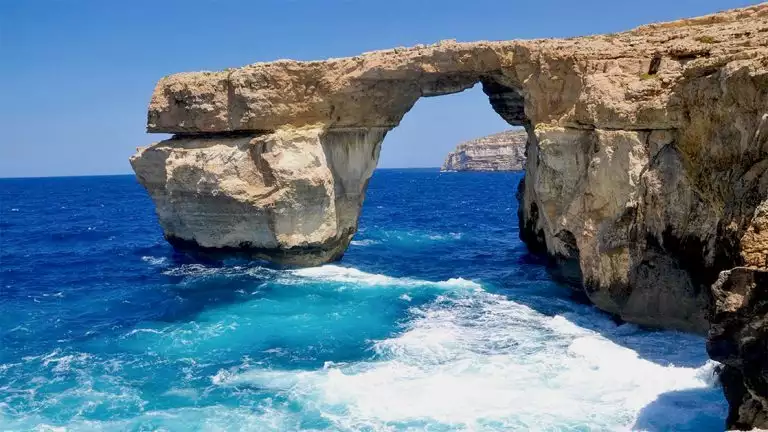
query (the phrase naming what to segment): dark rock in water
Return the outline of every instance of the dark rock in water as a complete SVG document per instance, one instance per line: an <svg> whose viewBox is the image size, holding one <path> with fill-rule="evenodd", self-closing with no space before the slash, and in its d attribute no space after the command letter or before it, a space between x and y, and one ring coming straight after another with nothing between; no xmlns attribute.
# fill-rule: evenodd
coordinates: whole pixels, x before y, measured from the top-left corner
<svg viewBox="0 0 768 432"><path fill-rule="evenodd" d="M525 163L525 148L527 140L527 134L523 129L518 130L511 130L467 141L458 145L453 152L449 153L441 169L443 171L508 171L523 170Z"/></svg>
<svg viewBox="0 0 768 432"><path fill-rule="evenodd" d="M706 347L711 358L724 364L720 378L730 408L726 426L730 429L748 430L754 428L768 428L768 270L740 267L722 272L712 288L713 304L710 320L711 324Z"/></svg>

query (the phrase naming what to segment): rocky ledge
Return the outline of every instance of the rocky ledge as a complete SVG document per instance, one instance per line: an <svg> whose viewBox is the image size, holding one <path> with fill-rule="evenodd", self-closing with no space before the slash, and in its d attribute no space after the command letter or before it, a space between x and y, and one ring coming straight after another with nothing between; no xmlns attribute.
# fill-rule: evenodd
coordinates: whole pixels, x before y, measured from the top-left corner
<svg viewBox="0 0 768 432"><path fill-rule="evenodd" d="M178 73L159 80L149 105L148 131L177 134L173 138L142 149L130 160L138 178L153 198L164 234L176 246L211 253L240 253L279 262L311 266L339 258L355 233L361 205L384 138L419 98L460 92L480 82L493 110L511 125L524 127L528 134L526 174L519 191L521 236L533 251L549 255L554 269L600 308L630 322L705 333L712 313L711 353L726 363L725 391L732 404L731 426L762 425L768 414L764 403L768 389L760 379L765 359L756 355L768 342L762 331L762 303L751 303L767 289L761 272L768 268L768 3L697 18L648 25L623 33L558 40L459 43L451 42L368 53L356 57L307 62L281 60L217 72ZM733 282L719 282L723 270L730 273ZM734 292L727 301L720 301L721 292Z"/></svg>
<svg viewBox="0 0 768 432"><path fill-rule="evenodd" d="M524 169L525 161L525 148L527 140L527 133L523 130L510 130L475 139L458 144L454 151L450 152L441 168L442 171L511 171Z"/></svg>

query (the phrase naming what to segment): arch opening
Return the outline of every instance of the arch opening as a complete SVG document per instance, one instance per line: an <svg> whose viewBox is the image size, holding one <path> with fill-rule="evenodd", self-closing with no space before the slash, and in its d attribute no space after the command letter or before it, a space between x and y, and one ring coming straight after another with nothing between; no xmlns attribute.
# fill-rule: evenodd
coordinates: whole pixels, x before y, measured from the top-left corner
<svg viewBox="0 0 768 432"><path fill-rule="evenodd" d="M489 98L483 91L482 84L477 83L464 91L420 98L404 116L399 124L388 132L382 144L381 153L377 167L385 169L390 168L428 168L441 166L449 152L453 151L457 144L514 128L507 120L488 109Z"/></svg>
<svg viewBox="0 0 768 432"><path fill-rule="evenodd" d="M439 169L448 154L456 149L457 144L506 131L523 131L523 127L529 124L524 112L524 99L518 92L488 80L478 80L474 85L458 91L434 92L418 99L403 117L398 125L387 132L379 145L380 154L370 180L360 179L359 207L354 210L356 225L354 238L350 237L350 246L356 253L345 255L344 262L354 264L362 248L372 251L390 246L411 257L408 262L417 267L432 258L450 262L465 253L484 254L483 262L490 266L499 265L506 255L490 256L487 244L497 244L499 252L503 250L520 252L516 211L517 204L516 189L524 174L520 171L496 173L440 173ZM420 256L423 250L441 250L441 258ZM337 198L348 203L351 196L347 187L346 192L337 194ZM384 222L388 217L400 219L391 226ZM453 277L446 274L434 277ZM437 268L455 268L448 265ZM525 139L520 145L525 148Z"/></svg>

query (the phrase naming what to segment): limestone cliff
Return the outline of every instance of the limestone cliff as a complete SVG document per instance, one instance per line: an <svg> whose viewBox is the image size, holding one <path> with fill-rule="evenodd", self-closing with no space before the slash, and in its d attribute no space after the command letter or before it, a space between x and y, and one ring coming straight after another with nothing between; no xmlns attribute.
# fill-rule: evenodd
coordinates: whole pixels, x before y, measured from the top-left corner
<svg viewBox="0 0 768 432"><path fill-rule="evenodd" d="M343 131L311 127L282 129L269 133L251 133L235 136L178 136L140 150L131 160L138 179L148 190L156 205L158 218L168 241L178 248L213 254L241 254L287 264L308 265L332 261L340 257L354 234L368 179L374 170L384 132L376 129Z"/></svg>
<svg viewBox="0 0 768 432"><path fill-rule="evenodd" d="M647 25L624 33L557 40L449 43L366 53L356 57L307 62L283 60L217 72L182 73L160 79L149 104L148 131L178 134L173 138L141 150L131 160L138 179L152 195L165 236L177 246L217 253L243 253L279 262L312 265L339 258L355 231L362 200L383 139L419 98L455 93L481 82L492 108L511 125L525 127L528 137L525 181L520 188L520 234L532 250L547 254L564 279L570 281L599 307L630 322L705 333L718 274L737 267L766 268L768 264L768 28L768 3L687 20ZM733 382L747 382L755 369L738 366L729 367ZM752 401L768 396L766 386L747 386ZM758 278L754 290L766 290L762 278Z"/></svg>
<svg viewBox="0 0 768 432"><path fill-rule="evenodd" d="M768 270L762 269L740 267L722 272L713 287L712 324L710 329L707 349L712 358L723 363L724 367L721 378L730 409L727 421L728 428L741 429L768 428L768 348Z"/></svg>
<svg viewBox="0 0 768 432"><path fill-rule="evenodd" d="M454 151L450 152L441 168L442 171L507 171L524 169L525 159L525 148L527 140L527 133L523 130L510 130L460 143Z"/></svg>

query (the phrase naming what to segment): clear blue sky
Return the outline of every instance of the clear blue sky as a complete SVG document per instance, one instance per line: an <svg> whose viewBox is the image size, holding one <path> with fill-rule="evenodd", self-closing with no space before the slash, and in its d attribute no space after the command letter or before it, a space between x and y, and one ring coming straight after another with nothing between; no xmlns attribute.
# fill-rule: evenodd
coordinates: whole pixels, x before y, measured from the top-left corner
<svg viewBox="0 0 768 432"><path fill-rule="evenodd" d="M224 1L202 0L141 0L119 1L97 0L0 0L0 177L131 173L127 160L137 147L162 139L163 135L145 134L146 107L155 82L164 75L181 71L214 70L281 58L305 60L354 55L366 51L453 39L461 41L570 36L625 30L648 22L674 19L759 3L740 0L544 0L530 1L498 0L384 1L284 0ZM446 154L457 142L505 129L507 125L494 114L478 87L460 94L421 100L385 141L379 167L439 166Z"/></svg>

